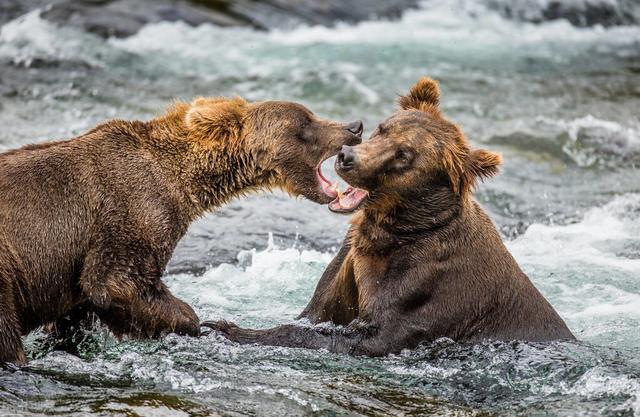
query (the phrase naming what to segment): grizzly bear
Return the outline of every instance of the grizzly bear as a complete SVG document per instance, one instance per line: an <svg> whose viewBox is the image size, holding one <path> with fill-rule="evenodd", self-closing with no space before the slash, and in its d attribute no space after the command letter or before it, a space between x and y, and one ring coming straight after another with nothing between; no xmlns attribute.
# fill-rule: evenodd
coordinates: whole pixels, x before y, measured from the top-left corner
<svg viewBox="0 0 640 417"><path fill-rule="evenodd" d="M497 340L549 341L575 338L561 318L521 270L504 245L497 230L471 193L477 180L495 175L501 160L500 155L481 149L471 150L461 130L443 117L439 109L440 92L436 81L422 77L400 101L400 110L379 125L368 141L355 147L345 146L336 159L336 171L351 186L328 206L335 212L356 212L341 250L325 270L311 300L299 318L306 318L312 323L332 322L345 327L313 327L292 324L264 330L247 330L223 321L202 323L236 342L320 349L379 357L443 337L462 342Z"/></svg>
<svg viewBox="0 0 640 417"><path fill-rule="evenodd" d="M160 279L178 241L196 218L235 197L254 190L278 188L325 205L337 195L319 171L322 161L338 152L343 145L355 145L361 142L362 122L343 124L317 118L311 111L296 103L273 101L250 103L238 98L200 98L191 103L176 103L165 115L147 122L113 120L70 140L32 145L0 154L0 362L25 363L21 336L46 323L53 322L80 306L88 306L118 335L128 334L134 337L156 337L169 332L191 335L199 334L199 320L192 308L172 295Z"/></svg>

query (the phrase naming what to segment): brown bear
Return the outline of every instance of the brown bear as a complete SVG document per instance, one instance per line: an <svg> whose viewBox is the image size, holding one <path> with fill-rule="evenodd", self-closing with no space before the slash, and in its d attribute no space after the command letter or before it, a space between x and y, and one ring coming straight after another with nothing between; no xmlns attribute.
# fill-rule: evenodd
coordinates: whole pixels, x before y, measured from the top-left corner
<svg viewBox="0 0 640 417"><path fill-rule="evenodd" d="M296 103L272 101L249 103L241 99L201 98L191 103L176 103L165 115L147 122L114 120L101 125L74 139L28 146L0 154L0 362L25 363L21 336L46 323L55 321L81 305L97 312L116 334L128 334L139 337L154 337L170 332L192 335L199 334L199 320L191 307L173 296L162 282L161 277L175 246L193 220L234 197L261 188L278 188L325 205L337 196L319 170L322 161L338 152L343 145L354 145L361 142L362 122L343 124L318 118L306 108Z"/></svg>
<svg viewBox="0 0 640 417"><path fill-rule="evenodd" d="M326 269L310 302L301 315L312 323L331 322L345 327L312 327L292 324L264 330L247 330L223 321L203 323L236 342L310 348L375 356L392 353L443 337L462 342L501 340L549 341L575 338L561 318L521 270L504 245L495 227L485 212L473 198L471 192L478 179L495 175L501 160L500 155L481 149L471 150L461 130L443 117L439 109L440 94L437 82L423 77L399 101L401 109L378 126L368 141L355 147L345 146L336 159L336 170L351 186L328 207L337 212L356 212L342 248Z"/></svg>

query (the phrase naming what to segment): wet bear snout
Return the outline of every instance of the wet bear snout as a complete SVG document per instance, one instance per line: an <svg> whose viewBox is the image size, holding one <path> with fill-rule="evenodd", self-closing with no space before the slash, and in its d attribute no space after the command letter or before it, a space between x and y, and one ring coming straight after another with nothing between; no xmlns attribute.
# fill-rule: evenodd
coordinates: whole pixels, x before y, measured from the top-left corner
<svg viewBox="0 0 640 417"><path fill-rule="evenodd" d="M339 153L338 152L336 163L336 168L343 171L347 171L351 170L354 166L355 162L355 154L351 146L344 145Z"/></svg>
<svg viewBox="0 0 640 417"><path fill-rule="evenodd" d="M361 136L363 132L363 122L359 120L347 124L346 129L350 132L358 136Z"/></svg>

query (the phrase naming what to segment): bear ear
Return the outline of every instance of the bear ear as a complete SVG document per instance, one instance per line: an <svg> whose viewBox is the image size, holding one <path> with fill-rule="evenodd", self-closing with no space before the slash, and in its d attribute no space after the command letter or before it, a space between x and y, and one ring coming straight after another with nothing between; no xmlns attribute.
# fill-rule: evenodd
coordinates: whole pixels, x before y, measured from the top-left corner
<svg viewBox="0 0 640 417"><path fill-rule="evenodd" d="M233 99L217 98L199 98L193 101L186 113L185 118L185 123L188 131L203 141L220 140L226 140L238 137L242 129L243 121L247 103L242 99L238 97Z"/></svg>
<svg viewBox="0 0 640 417"><path fill-rule="evenodd" d="M482 149L475 149L470 152L466 160L464 174L463 186L467 191L474 187L478 179L483 180L483 179L495 176L498 172L499 165L502 163L502 159L501 155L493 152Z"/></svg>
<svg viewBox="0 0 640 417"><path fill-rule="evenodd" d="M399 97L398 102L401 108L405 110L415 109L420 110L426 110L430 108L437 109L440 97L440 91L438 82L428 77L422 77L417 82L410 90L408 94Z"/></svg>

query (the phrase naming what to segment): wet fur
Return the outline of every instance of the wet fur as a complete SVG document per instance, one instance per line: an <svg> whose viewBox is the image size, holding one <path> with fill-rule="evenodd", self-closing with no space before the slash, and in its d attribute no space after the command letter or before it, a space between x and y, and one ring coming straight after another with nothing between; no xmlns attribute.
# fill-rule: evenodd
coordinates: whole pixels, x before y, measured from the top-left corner
<svg viewBox="0 0 640 417"><path fill-rule="evenodd" d="M317 119L306 109L294 103L280 102L248 103L241 99L202 98L190 103L177 103L164 115L148 122L114 120L101 125L74 139L28 146L0 154L0 362L26 362L20 337L46 323L54 323L47 328L56 337L65 338L68 332L76 328L81 317L95 313L118 335L127 334L136 337L155 337L171 332L193 335L199 334L198 318L192 308L172 295L162 282L161 277L177 243L193 220L237 196L262 188L279 187L295 195L304 195L319 203L326 197L316 190L313 169L328 153L335 152L344 144L357 144L361 140L339 123ZM73 319L57 320L67 315Z"/></svg>
<svg viewBox="0 0 640 417"><path fill-rule="evenodd" d="M494 225L471 194L477 180L495 175L501 160L500 155L484 150L471 150L458 127L442 118L438 109L439 89L433 80L424 77L400 101L401 111L380 125L370 140L356 147L356 167L341 175L354 186L367 187L371 194L364 207L354 215L351 227L340 251L325 270L311 300L300 316L315 324L329 321L345 327L335 328L289 325L263 330L242 329L227 322L208 322L207 326L238 342L319 349L378 357L443 337L462 342L479 342L485 340L520 340L542 342L575 338L562 319L522 271L504 245ZM393 155L399 150L408 148L415 153L411 163L394 168Z"/></svg>

